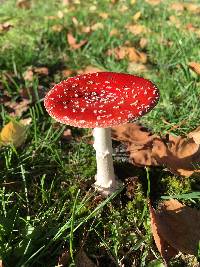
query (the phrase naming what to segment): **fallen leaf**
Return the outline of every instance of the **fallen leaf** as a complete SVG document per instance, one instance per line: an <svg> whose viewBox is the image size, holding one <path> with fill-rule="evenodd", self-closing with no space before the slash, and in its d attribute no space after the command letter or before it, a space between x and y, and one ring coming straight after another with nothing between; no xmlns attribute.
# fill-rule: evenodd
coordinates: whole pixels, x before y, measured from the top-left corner
<svg viewBox="0 0 200 267"><path fill-rule="evenodd" d="M85 74L89 73L100 72L104 71L104 70L94 66L90 65L85 68L86 69L80 70L78 72L78 74Z"/></svg>
<svg viewBox="0 0 200 267"><path fill-rule="evenodd" d="M127 152L129 153L130 161L134 164L138 166L164 166L168 168L172 173L177 174L183 176L190 176L195 173L200 173L200 167L199 163L200 159L200 145L195 143L193 138L169 135L165 137L161 137L151 133L149 130L142 126L134 123L129 123L127 124L118 126L111 128L113 129L112 134L114 139L127 143Z"/></svg>
<svg viewBox="0 0 200 267"><path fill-rule="evenodd" d="M33 69L34 73L35 73L42 76L47 76L49 73L49 71L47 67L34 67Z"/></svg>
<svg viewBox="0 0 200 267"><path fill-rule="evenodd" d="M23 125L26 126L31 124L32 120L32 119L30 116L29 118L23 119L22 118L19 122Z"/></svg>
<svg viewBox="0 0 200 267"><path fill-rule="evenodd" d="M199 145L200 145L200 127L198 127L198 128L188 134L188 137L193 138L194 142Z"/></svg>
<svg viewBox="0 0 200 267"><path fill-rule="evenodd" d="M109 14L104 12L100 12L102 13L99 13L99 16L104 19L107 19L109 16Z"/></svg>
<svg viewBox="0 0 200 267"><path fill-rule="evenodd" d="M165 265L167 265L171 258L178 254L178 251L171 246L167 242L167 241L163 239L162 235L159 233L158 226L158 221L155 210L154 209L151 205L149 201L148 204L150 215L151 228L153 236L156 246L162 257L164 261Z"/></svg>
<svg viewBox="0 0 200 267"><path fill-rule="evenodd" d="M32 67L28 67L28 69L23 73L23 77L25 81L33 81L34 77L33 68Z"/></svg>
<svg viewBox="0 0 200 267"><path fill-rule="evenodd" d="M91 26L91 30L94 31L101 29L105 28L104 27L104 24L100 22L96 23L95 24Z"/></svg>
<svg viewBox="0 0 200 267"><path fill-rule="evenodd" d="M23 99L19 102L11 101L7 101L9 102L4 103L5 107L9 108L8 109L8 112L10 116L17 117L15 116L20 117L21 117L22 114L28 110L29 106L29 104L32 102L28 99L24 99L26 98Z"/></svg>
<svg viewBox="0 0 200 267"><path fill-rule="evenodd" d="M126 25L125 27L129 33L131 33L135 35L140 35L140 34L149 32L151 31L144 26L145 25L136 24L134 25Z"/></svg>
<svg viewBox="0 0 200 267"><path fill-rule="evenodd" d="M142 13L140 12L142 11L140 11L136 12L133 16L133 19L135 22L140 18Z"/></svg>
<svg viewBox="0 0 200 267"><path fill-rule="evenodd" d="M114 57L118 60L125 59L123 58L128 58L129 61L137 62L146 63L147 59L147 57L145 53L139 51L133 47L121 46L122 47L113 48L115 49L110 49L107 51L107 55L114 55Z"/></svg>
<svg viewBox="0 0 200 267"><path fill-rule="evenodd" d="M194 14L200 14L200 5L199 4L191 3L184 3L184 8L188 11Z"/></svg>
<svg viewBox="0 0 200 267"><path fill-rule="evenodd" d="M25 142L26 138L26 127L22 124L15 121L10 121L9 123L4 126L0 133L0 146L2 145L6 146L7 145L13 144L15 147L19 147L20 146Z"/></svg>
<svg viewBox="0 0 200 267"><path fill-rule="evenodd" d="M161 2L161 0L145 0L147 3L154 6L160 4Z"/></svg>
<svg viewBox="0 0 200 267"><path fill-rule="evenodd" d="M148 42L148 40L147 39L142 37L140 40L139 44L142 49L143 49L147 46Z"/></svg>
<svg viewBox="0 0 200 267"><path fill-rule="evenodd" d="M189 62L188 64L189 68L195 72L196 74L200 75L200 63L196 62Z"/></svg>
<svg viewBox="0 0 200 267"><path fill-rule="evenodd" d="M121 33L117 30L119 29L114 28L110 31L109 35L112 36L117 36Z"/></svg>
<svg viewBox="0 0 200 267"><path fill-rule="evenodd" d="M3 33L9 31L11 27L12 28L14 25L12 23L8 22L3 22L5 23L0 23L0 33Z"/></svg>
<svg viewBox="0 0 200 267"><path fill-rule="evenodd" d="M169 199L171 200L163 201L160 205L158 211L156 211L156 219L158 230L160 234L172 247L181 252L193 255L197 255L198 248L200 237L200 211L194 208L188 207L182 204L178 201L174 199Z"/></svg>
<svg viewBox="0 0 200 267"><path fill-rule="evenodd" d="M62 76L63 78L67 78L73 75L74 72L72 70L68 69L65 69L61 71Z"/></svg>
<svg viewBox="0 0 200 267"><path fill-rule="evenodd" d="M57 24L56 24L51 27L52 31L56 32L60 32L64 29L63 25Z"/></svg>
<svg viewBox="0 0 200 267"><path fill-rule="evenodd" d="M177 3L171 3L170 8L170 9L174 10L178 12L180 12L184 11L184 4L179 2L175 2Z"/></svg>
<svg viewBox="0 0 200 267"><path fill-rule="evenodd" d="M80 48L87 43L87 40L83 40L78 43L77 42L73 35L70 33L68 33L67 36L67 40L70 47L71 48L74 50L75 50Z"/></svg>
<svg viewBox="0 0 200 267"><path fill-rule="evenodd" d="M128 6L124 5L122 5L121 7L120 5L119 12L123 13L127 11L128 10Z"/></svg>
<svg viewBox="0 0 200 267"><path fill-rule="evenodd" d="M26 9L30 9L31 5L31 1L29 0L17 0L16 5L18 8Z"/></svg>
<svg viewBox="0 0 200 267"><path fill-rule="evenodd" d="M139 63L129 62L127 69L127 72L130 73L142 73L148 71L148 70L147 66L141 63Z"/></svg>
<svg viewBox="0 0 200 267"><path fill-rule="evenodd" d="M72 17L72 21L75 26L78 26L79 24L79 23L76 17Z"/></svg>
<svg viewBox="0 0 200 267"><path fill-rule="evenodd" d="M172 14L169 18L169 20L170 24L171 24L177 27L178 28L180 28L181 24L180 20L175 16L173 15Z"/></svg>

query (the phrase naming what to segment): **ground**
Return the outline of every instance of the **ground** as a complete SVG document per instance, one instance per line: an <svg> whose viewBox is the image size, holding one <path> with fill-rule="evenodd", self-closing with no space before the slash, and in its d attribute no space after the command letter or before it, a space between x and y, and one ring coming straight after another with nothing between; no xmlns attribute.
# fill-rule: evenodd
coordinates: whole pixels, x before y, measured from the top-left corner
<svg viewBox="0 0 200 267"><path fill-rule="evenodd" d="M117 1L113 0L93 1L51 1L27 0L21 1L7 0L2 2L0 8L0 94L1 112L0 123L1 129L11 121L30 120L26 127L26 136L20 145L1 145L0 150L0 179L1 183L0 196L0 256L5 267L40 266L81 266L81 258L89 266L152 266L160 266L162 260L153 240L147 203L147 196L151 198L154 208L163 196L183 194L199 190L199 176L189 177L176 176L163 166L146 168L136 167L129 163L125 148L120 148L125 152L119 155L117 151L121 143L114 141L114 153L115 171L124 183L123 189L106 199L95 193L93 186L96 169L95 156L91 141L91 129L80 129L57 123L48 115L43 106L43 97L54 84L66 78L88 70L98 69L136 74L151 80L157 85L160 91L160 100L157 106L139 121L157 135L186 135L199 125L200 113L199 114L200 77L191 63L200 62L199 40L200 36L199 10L198 1L173 1L143 0ZM196 266L196 257L180 254L170 262L170 266ZM199 198L186 199L182 201L193 208L200 208Z"/></svg>

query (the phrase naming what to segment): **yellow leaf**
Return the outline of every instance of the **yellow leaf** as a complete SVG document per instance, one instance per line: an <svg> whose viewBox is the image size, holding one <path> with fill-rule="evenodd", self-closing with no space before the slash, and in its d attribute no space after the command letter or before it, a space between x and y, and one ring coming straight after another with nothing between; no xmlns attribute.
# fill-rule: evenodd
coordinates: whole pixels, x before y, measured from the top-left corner
<svg viewBox="0 0 200 267"><path fill-rule="evenodd" d="M135 13L133 17L133 20L136 21L141 17L141 12L139 11Z"/></svg>
<svg viewBox="0 0 200 267"><path fill-rule="evenodd" d="M26 139L26 127L20 123L14 121L10 121L9 123L4 126L0 133L0 145L7 145L12 144L16 147L18 147L22 145Z"/></svg>

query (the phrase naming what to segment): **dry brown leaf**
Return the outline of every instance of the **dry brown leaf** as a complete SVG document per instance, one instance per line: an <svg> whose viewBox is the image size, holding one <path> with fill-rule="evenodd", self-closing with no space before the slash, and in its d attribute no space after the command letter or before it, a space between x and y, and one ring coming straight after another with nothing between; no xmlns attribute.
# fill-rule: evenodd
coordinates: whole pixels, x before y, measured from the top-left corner
<svg viewBox="0 0 200 267"><path fill-rule="evenodd" d="M160 4L161 2L161 0L145 0L147 3L154 6Z"/></svg>
<svg viewBox="0 0 200 267"><path fill-rule="evenodd" d="M142 15L141 11L136 12L133 16L133 20L136 22L140 17L141 19L141 15Z"/></svg>
<svg viewBox="0 0 200 267"><path fill-rule="evenodd" d="M178 12L182 12L184 9L184 4L179 2L175 2L177 3L173 3L170 5L170 9L174 10Z"/></svg>
<svg viewBox="0 0 200 267"><path fill-rule="evenodd" d="M56 24L51 27L52 31L57 32L61 32L63 29L64 28L63 25L57 24Z"/></svg>
<svg viewBox="0 0 200 267"><path fill-rule="evenodd" d="M6 106L9 110L8 111L9 115L14 117L18 116L16 117L21 117L22 114L28 110L29 106L29 104L32 102L28 99L24 99L26 98L22 99L22 101L18 102L13 101L9 101L5 103L4 102L5 108Z"/></svg>
<svg viewBox="0 0 200 267"><path fill-rule="evenodd" d="M127 31L135 35L140 35L140 34L149 32L151 31L144 26L145 25L136 24L134 25L127 25L124 27L128 30Z"/></svg>
<svg viewBox="0 0 200 267"><path fill-rule="evenodd" d="M34 68L33 69L34 73L35 73L42 76L47 76L49 73L49 71L47 67L36 67Z"/></svg>
<svg viewBox="0 0 200 267"><path fill-rule="evenodd" d="M63 78L67 78L73 75L74 72L72 70L68 69L64 69L64 71L63 69L61 73Z"/></svg>
<svg viewBox="0 0 200 267"><path fill-rule="evenodd" d="M147 39L142 37L140 40L139 44L142 49L143 49L147 46L148 42L148 40Z"/></svg>
<svg viewBox="0 0 200 267"><path fill-rule="evenodd" d="M68 33L67 36L67 40L70 47L71 48L74 50L75 50L80 48L87 43L87 40L81 40L78 44L77 42L73 35L70 33Z"/></svg>
<svg viewBox="0 0 200 267"><path fill-rule="evenodd" d="M185 9L194 14L199 14L200 12L200 5L199 4L191 3L184 3L184 5Z"/></svg>
<svg viewBox="0 0 200 267"><path fill-rule="evenodd" d="M109 16L109 14L104 12L100 12L102 13L99 13L99 16L104 19L107 19Z"/></svg>
<svg viewBox="0 0 200 267"><path fill-rule="evenodd" d="M101 29L105 28L104 27L104 24L100 22L98 22L96 23L91 26L91 30L94 31Z"/></svg>
<svg viewBox="0 0 200 267"><path fill-rule="evenodd" d="M160 233L159 234L157 223L158 225L156 213L154 209L149 202L148 204L149 208L151 225L151 228L153 236L156 246L162 257L166 265L168 264L169 260L173 257L178 254L178 251L171 246L165 241Z"/></svg>
<svg viewBox="0 0 200 267"><path fill-rule="evenodd" d="M78 72L78 74L85 74L89 73L100 72L104 71L104 70L94 66L90 65L85 68L86 69L80 70Z"/></svg>
<svg viewBox="0 0 200 267"><path fill-rule="evenodd" d="M193 131L188 134L189 139L190 138L193 138L194 142L199 145L200 145L200 127L198 127Z"/></svg>
<svg viewBox="0 0 200 267"><path fill-rule="evenodd" d="M145 53L139 51L133 47L121 46L123 47L119 47L112 49L108 50L107 54L110 56L110 55L114 55L114 57L118 60L125 59L123 58L128 58L129 61L145 63L147 62L147 57Z"/></svg>
<svg viewBox="0 0 200 267"><path fill-rule="evenodd" d="M192 71L193 70L196 74L200 75L200 63L196 62L189 62L188 65Z"/></svg>
<svg viewBox="0 0 200 267"><path fill-rule="evenodd" d="M127 69L127 72L130 73L142 73L148 71L148 70L147 66L141 63L129 62Z"/></svg>
<svg viewBox="0 0 200 267"><path fill-rule="evenodd" d="M4 126L0 133L0 146L2 145L6 146L7 145L13 144L15 147L19 147L20 146L25 142L26 138L26 128L23 124L13 121L10 122Z"/></svg>
<svg viewBox="0 0 200 267"><path fill-rule="evenodd" d="M28 67L28 69L23 73L23 77L25 81L33 81L34 77L33 68L32 67Z"/></svg>
<svg viewBox="0 0 200 267"><path fill-rule="evenodd" d="M197 209L188 207L182 204L178 201L174 199L171 199L166 201L162 202L159 209L156 213L156 218L158 230L161 235L171 246L177 250L188 254L197 255L199 241L200 239L200 213Z"/></svg>
<svg viewBox="0 0 200 267"><path fill-rule="evenodd" d="M30 9L31 5L31 1L29 0L17 0L16 6L19 8L26 9Z"/></svg>
<svg viewBox="0 0 200 267"><path fill-rule="evenodd" d="M180 28L181 24L180 20L176 17L177 16L172 15L169 17L169 21L170 23L178 28Z"/></svg>
<svg viewBox="0 0 200 267"><path fill-rule="evenodd" d="M112 36L116 36L120 35L120 33L118 29L114 28L110 31L109 35Z"/></svg>
<svg viewBox="0 0 200 267"><path fill-rule="evenodd" d="M10 31L10 27L11 29L14 25L12 23L8 22L3 22L5 23L0 23L0 33L7 32L9 29Z"/></svg>
<svg viewBox="0 0 200 267"><path fill-rule="evenodd" d="M200 173L200 168L199 164L200 160L200 145L196 144L192 137L190 138L170 135L162 138L152 133L147 129L137 124L133 123L129 123L127 124L113 127L113 137L118 140L127 143L127 150L130 155L130 159L133 164L140 166L165 166L173 173L184 176L190 176L194 173Z"/></svg>

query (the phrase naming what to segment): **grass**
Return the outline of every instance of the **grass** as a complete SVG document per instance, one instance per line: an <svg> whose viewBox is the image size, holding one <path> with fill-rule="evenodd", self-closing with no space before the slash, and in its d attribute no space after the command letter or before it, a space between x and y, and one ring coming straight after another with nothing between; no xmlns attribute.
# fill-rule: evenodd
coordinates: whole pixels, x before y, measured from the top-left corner
<svg viewBox="0 0 200 267"><path fill-rule="evenodd" d="M172 134L185 134L199 125L200 116L199 107L200 80L198 76L189 70L187 62L200 60L198 35L185 29L185 25L190 23L200 28L198 17L186 10L178 14L169 7L173 1L167 0L156 6L152 6L144 1L119 1L114 4L110 1L76 1L63 8L61 1L52 0L50 5L47 1L32 0L30 9L20 9L14 0L2 1L0 8L0 23L9 22L14 26L9 30L0 34L0 66L1 70L0 83L1 88L0 95L6 90L14 100L20 100L19 90L26 87L35 97L28 110L20 118L33 118L28 130L28 138L24 145L16 149L11 146L0 148L0 177L1 181L0 196L1 209L0 218L0 255L6 267L39 266L56 266L63 251L68 251L70 267L75 264L77 252L83 247L87 255L102 266L152 266L154 260L161 260L151 236L149 215L146 204L146 196L150 193L156 204L162 196L177 195L183 199L191 199L186 194L199 189L199 178L192 179L176 177L160 169L153 168L149 170L135 168L126 162L117 158L114 166L122 179L137 175L139 179L134 195L129 199L126 194L126 188L104 200L94 193L91 187L93 183L96 168L93 148L83 140L68 142L62 139L62 133L67 128L71 128L74 138L87 134L86 130L56 124L48 115L44 109L42 101L38 94L38 85L43 93L48 91L53 82L58 82L63 78L61 72L66 69L76 72L90 65L103 68L109 71L127 72L128 59L117 61L114 57L106 55L107 50L122 45L127 41L142 52L138 42L142 36L148 39L148 46L142 50L148 54L149 71L142 76L153 80L160 90L161 99L157 107L140 120L155 132L165 134L174 126L184 120L188 122L172 130ZM132 17L138 10L143 14L137 23L145 26L149 31L140 35L133 35L126 30L125 25L129 23L134 24ZM33 81L25 81L23 75L29 66L37 67L44 66L49 69L49 76L35 76ZM70 49L66 36L70 31L78 41L88 39L87 44L80 49L74 50ZM191 266L191 261L186 257L181 256L171 262L171 266ZM103 29L99 29L88 34L81 31L82 26L93 25L98 22L103 23ZM3 127L10 119L7 111L2 104L0 122ZM177 16L181 23L180 29L168 21L170 15ZM113 29L117 29L120 35L111 37L109 33ZM192 205L199 208L199 197L193 199ZM61 25L62 29L59 33L53 30L53 25ZM108 13L108 18L102 19L99 13ZM78 27L73 22L74 18L78 19ZM150 181L150 192L146 180ZM127 7L126 12L119 11ZM59 11L65 15L59 17ZM47 18L54 15L53 19Z"/></svg>

